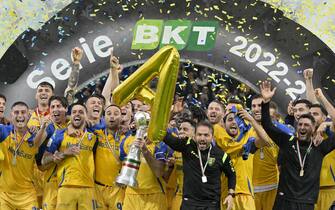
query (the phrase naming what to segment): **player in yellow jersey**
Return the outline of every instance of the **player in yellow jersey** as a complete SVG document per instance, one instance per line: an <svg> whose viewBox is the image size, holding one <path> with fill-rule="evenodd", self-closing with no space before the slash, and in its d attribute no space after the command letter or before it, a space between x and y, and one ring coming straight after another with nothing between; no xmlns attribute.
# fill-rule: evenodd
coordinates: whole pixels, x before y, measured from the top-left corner
<svg viewBox="0 0 335 210"><path fill-rule="evenodd" d="M57 176L59 189L58 189L56 210L93 210L97 208L94 184L94 172L95 168L94 163L94 147L96 144L96 136L92 133L87 131L86 127L87 111L85 106L81 104L76 103L72 105L71 116L71 123L67 129L56 131L55 135L52 136L50 145L47 149L47 152L53 153L53 161L57 163ZM74 131L70 136L68 132L69 128Z"/></svg>
<svg viewBox="0 0 335 210"><path fill-rule="evenodd" d="M37 106L31 116L28 123L28 127L33 130L37 131L41 124L41 120L44 118L49 118L49 108L48 103L50 98L54 93L54 89L52 85L50 83L46 82L41 82L38 86L36 92L35 98L37 103Z"/></svg>
<svg viewBox="0 0 335 210"><path fill-rule="evenodd" d="M253 182L254 186L255 200L256 210L265 210L272 209L276 197L278 184L279 180L279 175L277 163L277 160L279 148L273 143L272 144L258 149L254 155L253 170ZM267 139L269 139L265 141L271 141L267 134L265 132L260 125L261 121L261 104L263 100L261 95L256 95L252 98L251 105L251 109L253 118L247 119L252 125L252 131L258 133L257 137L260 138L262 137ZM259 132L263 132L263 134L259 134Z"/></svg>
<svg viewBox="0 0 335 210"><path fill-rule="evenodd" d="M51 83L45 82L41 82L38 86L36 90L36 94L35 97L37 104L37 106L31 116L28 123L28 127L31 131L36 133L40 127L42 120L46 120L49 119L50 115L48 103L50 98L54 93L54 88ZM44 174L39 170L36 164L34 166L34 182L35 188L37 192L39 206L40 208L42 204L43 188L43 178Z"/></svg>
<svg viewBox="0 0 335 210"><path fill-rule="evenodd" d="M8 126L0 125L0 147L4 154L3 167L2 173L0 177L0 184L1 188L0 197L0 210L13 210L18 209L29 210L37 208L37 198L35 189L33 183L33 168L35 160L35 155L38 151L41 141L33 139L34 135L30 134L27 124L29 118L28 111L28 106L23 102L15 102L11 108L11 120L13 124ZM42 123L42 127L46 126L46 123Z"/></svg>
<svg viewBox="0 0 335 210"><path fill-rule="evenodd" d="M56 96L52 96L49 101L50 113L50 118L52 123L44 130L40 129L39 132L43 132L42 137L41 136L43 142L36 157L36 162L38 167L41 171L45 171L43 179L44 180L43 187L43 200L42 205L43 209L48 210L52 210L56 208L57 196L58 186L57 182L56 169L56 164L52 160L52 153L42 161L43 154L44 154L47 147L48 143L51 144L52 140L48 141L55 132L57 130L65 129L68 125L66 116L67 110L67 105L68 107L67 101L64 97Z"/></svg>
<svg viewBox="0 0 335 210"><path fill-rule="evenodd" d="M223 105L220 101L214 100L209 105L207 111L207 116L209 120L212 124L212 125L219 124L222 122L223 117L224 113L224 109Z"/></svg>
<svg viewBox="0 0 335 210"><path fill-rule="evenodd" d="M0 94L0 124L7 125L11 124L10 123L9 119L7 119L4 115L6 108L6 103L7 99L6 99L5 95Z"/></svg>
<svg viewBox="0 0 335 210"><path fill-rule="evenodd" d="M124 156L120 150L120 145L128 139L133 139L130 133L122 134L120 132L121 115L121 111L119 107L115 105L108 105L105 110L105 123L103 127L95 126L89 128L95 132L98 136L98 143L95 156L95 185L97 190L99 206L102 206L102 209L115 210L122 209L122 205L124 197L125 189L120 187L115 184L115 180L121 169L123 156Z"/></svg>
<svg viewBox="0 0 335 210"><path fill-rule="evenodd" d="M315 207L316 210L330 209L330 208L335 201L335 151L332 151L324 157L320 174L320 189L317 203ZM313 104L310 109L310 113L314 118L316 122L316 126L319 128L318 130L329 136L335 134L330 130L330 126L333 126L331 122L325 122L327 118L328 113L322 105L317 104ZM320 125L322 124L327 126Z"/></svg>
<svg viewBox="0 0 335 210"><path fill-rule="evenodd" d="M138 188L127 187L125 194L124 204L122 209L125 210L167 210L167 202L165 194L165 185L164 181L162 177L164 173L165 162L168 157L168 147L162 142L156 146L149 140L135 139L136 140L128 139L124 145L124 149L127 154L130 146L133 143L137 145L141 150L141 162L138 173L137 177L138 183Z"/></svg>
<svg viewBox="0 0 335 210"><path fill-rule="evenodd" d="M222 128L219 124L214 125L214 132L216 144L231 157L232 162L236 172L236 183L234 203L233 210L255 210L255 205L253 195L253 185L252 181L253 167L253 155L249 155L248 160L243 160L242 155L242 148L244 144L246 144L251 136L251 132L247 132L240 141L236 141L237 136L239 136L239 130L236 122L234 113L229 113L225 115L223 122L225 123L225 128ZM223 189L222 190L223 192L221 198L225 197L227 194L225 189L227 185L226 180L227 179L223 179L222 185ZM224 205L221 205L221 209L225 209Z"/></svg>
<svg viewBox="0 0 335 210"><path fill-rule="evenodd" d="M171 209L172 210L179 210L181 206L183 193L183 173L182 154L179 152L174 152L175 162L175 166L177 182L177 189L175 195L172 200ZM195 130L195 126L193 122L189 120L183 118L178 129L178 134L179 138L184 138L188 137L193 139L194 137Z"/></svg>
<svg viewBox="0 0 335 210"><path fill-rule="evenodd" d="M235 104L239 104L237 100L232 104L228 104L226 109L226 113L223 119L224 128L218 124L214 124L214 138L217 145L231 157L236 173L237 179L235 192L236 196L234 200L234 205L233 209L238 210L254 210L255 208L253 185L253 176L252 178L253 170L253 155L246 156L244 161L242 154L243 154L244 145L248 145L254 153L256 149L255 145L259 146L264 143L255 137L257 137L256 133L246 128L250 125L245 125L245 129L244 133L240 130L236 120L241 117L247 114L246 110L241 109L237 114L236 111L238 110L232 111L231 108L236 109ZM227 179L223 178L222 187L223 192L222 197L226 196L226 180ZM221 205L221 209L225 209L224 205ZM236 114L241 115L239 118Z"/></svg>

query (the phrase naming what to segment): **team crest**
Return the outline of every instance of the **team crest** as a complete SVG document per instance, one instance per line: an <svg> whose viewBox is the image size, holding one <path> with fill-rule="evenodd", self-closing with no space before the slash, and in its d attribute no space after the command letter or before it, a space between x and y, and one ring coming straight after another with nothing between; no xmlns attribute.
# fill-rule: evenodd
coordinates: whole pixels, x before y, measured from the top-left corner
<svg viewBox="0 0 335 210"><path fill-rule="evenodd" d="M88 140L92 140L93 134L89 133L87 136Z"/></svg>
<svg viewBox="0 0 335 210"><path fill-rule="evenodd" d="M213 166L215 162L215 158L211 158L211 156L208 160L208 164L209 166Z"/></svg>

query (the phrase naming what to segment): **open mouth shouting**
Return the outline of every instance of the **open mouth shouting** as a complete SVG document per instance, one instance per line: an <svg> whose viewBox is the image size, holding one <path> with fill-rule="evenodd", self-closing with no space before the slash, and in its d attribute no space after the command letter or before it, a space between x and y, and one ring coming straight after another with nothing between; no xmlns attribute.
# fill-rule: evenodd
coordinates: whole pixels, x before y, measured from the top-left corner
<svg viewBox="0 0 335 210"><path fill-rule="evenodd" d="M299 138L302 139L306 139L307 138L307 134L308 134L307 130L303 129L302 129L297 133L299 134Z"/></svg>
<svg viewBox="0 0 335 210"><path fill-rule="evenodd" d="M209 115L209 119L212 123L213 122L215 121L217 117L217 113L213 112L212 111Z"/></svg>
<svg viewBox="0 0 335 210"><path fill-rule="evenodd" d="M237 135L238 131L238 129L237 125L232 125L229 129L229 133L233 135Z"/></svg>
<svg viewBox="0 0 335 210"><path fill-rule="evenodd" d="M48 102L49 98L48 99L48 95L42 94L43 95L39 95L41 96L39 97L42 102Z"/></svg>
<svg viewBox="0 0 335 210"><path fill-rule="evenodd" d="M59 111L56 111L52 113L52 117L53 119L52 120L56 122L58 122L59 121L61 116Z"/></svg>
<svg viewBox="0 0 335 210"><path fill-rule="evenodd" d="M16 118L15 120L17 124L18 127L22 127L25 126L25 118Z"/></svg>
<svg viewBox="0 0 335 210"><path fill-rule="evenodd" d="M261 112L254 112L253 114L255 119L257 120L261 120Z"/></svg>
<svg viewBox="0 0 335 210"><path fill-rule="evenodd" d="M208 146L207 141L205 140L199 140L198 142L198 146L200 150L203 150L207 148Z"/></svg>

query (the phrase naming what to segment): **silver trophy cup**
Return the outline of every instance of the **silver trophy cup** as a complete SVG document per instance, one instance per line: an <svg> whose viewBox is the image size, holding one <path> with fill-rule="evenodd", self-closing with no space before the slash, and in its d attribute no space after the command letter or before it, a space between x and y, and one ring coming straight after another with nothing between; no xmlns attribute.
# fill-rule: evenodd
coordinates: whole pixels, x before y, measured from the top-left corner
<svg viewBox="0 0 335 210"><path fill-rule="evenodd" d="M120 173L118 177L116 179L116 183L119 185L124 186L126 185L132 187L138 187L138 183L136 179L140 165L141 161L140 160L140 148L134 145L131 145L129 152L129 153L123 162L122 168ZM136 125L137 130L136 133L136 138L144 140L145 135L146 135L148 124L150 117L148 113L144 112L137 112L134 117L134 118Z"/></svg>

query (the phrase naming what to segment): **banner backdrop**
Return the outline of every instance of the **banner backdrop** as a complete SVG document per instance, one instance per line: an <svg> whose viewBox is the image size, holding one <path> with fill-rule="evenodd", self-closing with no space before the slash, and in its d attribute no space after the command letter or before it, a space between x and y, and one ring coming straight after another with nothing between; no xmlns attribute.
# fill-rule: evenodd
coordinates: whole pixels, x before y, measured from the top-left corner
<svg viewBox="0 0 335 210"><path fill-rule="evenodd" d="M334 60L334 55L328 47L310 32L294 22L284 17L282 12L260 1L229 1L225 2L217 0L203 1L176 0L157 2L152 2L141 0L133 1L129 0L111 3L83 1L76 1L61 11L38 31L27 31L18 38L15 43L28 60L29 67L14 84L0 84L1 92L7 96L9 104L16 100L23 100L34 106L35 89L40 82L47 81L56 86L56 94L61 94L65 88L71 71L71 49L76 46L82 47L84 51L84 56L81 63L80 83L87 81L108 69L110 48L114 47L114 52L125 66L135 64L142 63L163 46L170 44L175 45L179 51L184 62L190 62L222 71L247 84L255 90L259 82L268 78L279 88L275 100L284 111L289 100L294 100L305 95L305 88L302 70L312 66L315 70L315 86L321 86L321 77L331 70Z"/></svg>

